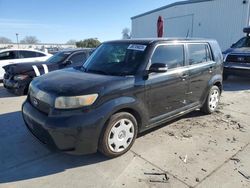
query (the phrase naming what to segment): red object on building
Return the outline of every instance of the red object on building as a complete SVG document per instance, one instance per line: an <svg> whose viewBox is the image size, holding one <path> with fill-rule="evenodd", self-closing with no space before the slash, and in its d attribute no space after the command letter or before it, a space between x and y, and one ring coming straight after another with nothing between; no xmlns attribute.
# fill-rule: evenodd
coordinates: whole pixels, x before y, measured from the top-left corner
<svg viewBox="0 0 250 188"><path fill-rule="evenodd" d="M163 33L164 31L163 26L164 28L164 22L162 16L160 16L158 17L157 26L157 36L160 37L158 38L163 37Z"/></svg>

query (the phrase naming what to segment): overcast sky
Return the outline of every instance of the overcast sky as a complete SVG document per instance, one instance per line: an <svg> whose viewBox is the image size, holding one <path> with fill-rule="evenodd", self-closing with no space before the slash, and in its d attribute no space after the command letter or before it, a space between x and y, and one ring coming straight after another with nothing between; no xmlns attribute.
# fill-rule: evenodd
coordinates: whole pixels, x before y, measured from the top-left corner
<svg viewBox="0 0 250 188"><path fill-rule="evenodd" d="M131 17L174 2L179 0L93 0L89 1L77 0L0 0L0 36L4 36L9 38L15 42L16 38L15 33L19 33L19 38L21 39L27 35L32 35L37 37L41 42L58 43L64 43L71 39L78 40L93 37L95 37L102 41L117 39L121 38L121 30L126 27L131 28Z"/></svg>

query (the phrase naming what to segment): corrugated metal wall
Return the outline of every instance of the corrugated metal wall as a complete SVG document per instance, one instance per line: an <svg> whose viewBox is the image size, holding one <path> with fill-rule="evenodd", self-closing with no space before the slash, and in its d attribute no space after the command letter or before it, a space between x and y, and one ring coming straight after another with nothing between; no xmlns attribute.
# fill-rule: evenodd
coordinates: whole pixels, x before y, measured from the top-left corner
<svg viewBox="0 0 250 188"><path fill-rule="evenodd" d="M156 23L157 23L158 16L162 16L165 22L164 29L165 29L164 36L166 37L170 36L171 37L184 37L188 36L197 37L213 38L217 40L221 46L224 51L227 48L233 43L240 39L244 34L242 31L243 27L248 25L249 10L249 6L250 0L246 0L247 4L243 4L243 0L214 0L214 1L186 4L168 8L140 17L132 19L132 38L139 38L156 37L157 35Z"/></svg>

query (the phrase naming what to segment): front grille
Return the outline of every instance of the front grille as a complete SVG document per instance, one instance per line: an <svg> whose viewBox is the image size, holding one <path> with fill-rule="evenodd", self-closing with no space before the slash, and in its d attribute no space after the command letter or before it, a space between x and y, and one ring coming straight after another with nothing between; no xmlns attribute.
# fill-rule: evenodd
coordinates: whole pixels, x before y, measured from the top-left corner
<svg viewBox="0 0 250 188"><path fill-rule="evenodd" d="M250 63L250 56L238 55L228 55L226 59L226 62L230 62L245 63Z"/></svg>
<svg viewBox="0 0 250 188"><path fill-rule="evenodd" d="M50 105L34 97L29 95L28 100L29 98L29 101L32 105L33 106L38 110L43 113L47 115L49 114L50 109Z"/></svg>

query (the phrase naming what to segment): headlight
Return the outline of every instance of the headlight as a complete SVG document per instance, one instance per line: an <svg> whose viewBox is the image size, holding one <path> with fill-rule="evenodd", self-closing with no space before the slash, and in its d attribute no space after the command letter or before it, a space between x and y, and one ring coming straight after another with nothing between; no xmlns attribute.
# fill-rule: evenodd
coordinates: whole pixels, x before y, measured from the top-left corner
<svg viewBox="0 0 250 188"><path fill-rule="evenodd" d="M14 78L15 82L16 81L28 79L27 78L30 76L26 75L18 75L14 76Z"/></svg>
<svg viewBox="0 0 250 188"><path fill-rule="evenodd" d="M98 94L91 94L89 95L78 96L68 97L57 97L55 101L55 108L60 109L71 109L78 108L86 106L89 106L93 104L96 100L98 96Z"/></svg>
<svg viewBox="0 0 250 188"><path fill-rule="evenodd" d="M225 62L228 54L224 54L223 52L222 56L223 54L223 61Z"/></svg>

